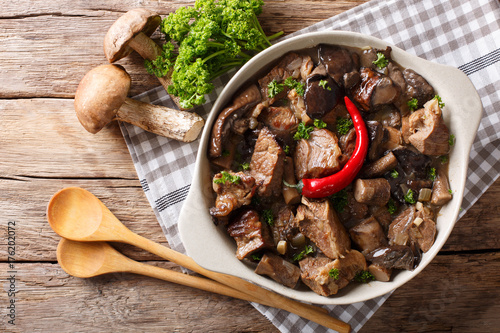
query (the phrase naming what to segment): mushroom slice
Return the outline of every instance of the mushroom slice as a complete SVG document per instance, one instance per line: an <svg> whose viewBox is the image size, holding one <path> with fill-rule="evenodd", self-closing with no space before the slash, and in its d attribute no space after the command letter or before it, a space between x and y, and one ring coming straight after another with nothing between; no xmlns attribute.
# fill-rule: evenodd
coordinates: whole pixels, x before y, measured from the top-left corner
<svg viewBox="0 0 500 333"><path fill-rule="evenodd" d="M342 93L340 88L336 82L329 76L314 75L308 77L306 84L306 89L304 97L307 115L311 118L316 119L322 118L328 112L335 108L342 98Z"/></svg>
<svg viewBox="0 0 500 333"><path fill-rule="evenodd" d="M377 72L371 68L363 67L360 71L361 83L355 86L351 91L351 93L354 99L362 108L365 112L371 112L379 106L392 103L400 96L400 89L389 77Z"/></svg>
<svg viewBox="0 0 500 333"><path fill-rule="evenodd" d="M295 265L279 256L271 253L266 253L262 258L256 268L255 273L262 275L266 275L270 277L277 282L282 284L290 288L294 288L297 284L300 278L301 272L299 268Z"/></svg>
<svg viewBox="0 0 500 333"><path fill-rule="evenodd" d="M328 73L339 85L343 85L343 78L344 74L348 73L356 69L357 67L356 63L350 51L345 48L339 46L333 45L320 45L318 50L319 56L321 62L325 67Z"/></svg>
<svg viewBox="0 0 500 333"><path fill-rule="evenodd" d="M209 156L211 159L221 156L223 149L223 143L227 137L233 123L236 120L250 110L261 101L260 91L256 85L251 85L236 96L231 105L225 108L219 115L212 128L209 152Z"/></svg>

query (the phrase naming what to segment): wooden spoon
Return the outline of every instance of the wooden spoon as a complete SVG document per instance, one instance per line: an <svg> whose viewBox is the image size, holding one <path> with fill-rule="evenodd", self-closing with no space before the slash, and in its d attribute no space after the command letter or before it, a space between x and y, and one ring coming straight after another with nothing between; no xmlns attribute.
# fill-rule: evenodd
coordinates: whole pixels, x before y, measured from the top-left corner
<svg viewBox="0 0 500 333"><path fill-rule="evenodd" d="M62 238L57 248L57 258L58 262L65 272L73 276L81 278L89 278L104 274L123 272L143 275L186 286L245 300L252 302L261 302L263 301L245 293L239 291L220 283L209 279L190 275L155 266L149 265L135 261L125 256L105 242L84 242L74 241ZM271 304L264 304L270 306L274 306Z"/></svg>
<svg viewBox="0 0 500 333"><path fill-rule="evenodd" d="M78 187L70 187L61 190L52 197L48 205L47 216L51 228L58 234L67 239L75 241L111 241L127 243L136 246L230 287L259 299L261 304L272 304L271 306L285 310L339 332L350 332L350 325L330 316L324 312L325 309L298 302L260 287L242 279L236 277L207 270L200 266L191 258L134 233L121 223L98 198L88 191Z"/></svg>

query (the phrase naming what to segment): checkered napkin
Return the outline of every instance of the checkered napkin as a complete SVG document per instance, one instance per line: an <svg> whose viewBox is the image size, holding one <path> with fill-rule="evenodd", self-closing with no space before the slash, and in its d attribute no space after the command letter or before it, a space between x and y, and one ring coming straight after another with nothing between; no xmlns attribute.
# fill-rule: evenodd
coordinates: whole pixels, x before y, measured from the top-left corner
<svg viewBox="0 0 500 333"><path fill-rule="evenodd" d="M498 177L500 170L500 121L499 117L500 105L500 3L496 0L426 0L422 1L412 0L373 0L341 14L297 32L292 35L315 31L332 30L342 30L358 32L377 37L425 59L457 67L469 76L480 95L485 110L470 156L468 179L460 217L466 212ZM177 227L177 221L182 204L188 192L193 174L198 142L187 144L157 136L128 124L122 124L121 128L146 196L153 208L170 246L177 251L184 252ZM332 315L351 324L354 332L358 331L391 294L365 302L340 306L327 306ZM282 332L328 332L325 328L284 311L252 304L262 313ZM135 97L146 102L175 107L163 88L159 87ZM216 90L207 98L207 103L194 111L206 117L214 101L233 72L215 81Z"/></svg>

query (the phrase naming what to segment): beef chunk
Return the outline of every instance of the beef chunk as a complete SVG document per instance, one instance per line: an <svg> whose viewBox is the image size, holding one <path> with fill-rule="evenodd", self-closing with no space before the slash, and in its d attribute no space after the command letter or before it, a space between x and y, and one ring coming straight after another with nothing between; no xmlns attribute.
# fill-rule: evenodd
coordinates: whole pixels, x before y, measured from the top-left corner
<svg viewBox="0 0 500 333"><path fill-rule="evenodd" d="M315 292L324 296L329 296L335 294L342 288L349 284L356 274L367 269L365 258L361 253L355 250L351 250L342 258L333 260L323 257L314 258L308 257L300 261L301 277L302 281ZM330 272L337 272L338 274L329 275Z"/></svg>
<svg viewBox="0 0 500 333"><path fill-rule="evenodd" d="M409 230L416 216L416 211L415 206L412 205L398 215L393 221L389 227L388 233L389 243L391 245L407 245L409 238Z"/></svg>
<svg viewBox="0 0 500 333"><path fill-rule="evenodd" d="M405 88L406 88L405 92L409 99L415 98L418 102L418 106L420 107L429 100L434 97L435 93L433 88L421 75L417 74L414 70L410 69L405 69L403 72L404 79L406 84Z"/></svg>
<svg viewBox="0 0 500 333"><path fill-rule="evenodd" d="M316 129L310 133L310 138L306 140L301 138L296 147L294 156L296 179L311 178L320 178L335 173L341 169L340 159L342 158L342 153L338 144L338 140L335 134L326 129Z"/></svg>
<svg viewBox="0 0 500 333"><path fill-rule="evenodd" d="M301 274L300 268L286 260L281 257L271 253L268 253L263 256L258 265L255 271L258 274L262 275L266 275L270 277L277 282L282 284L290 288L294 288L297 284Z"/></svg>
<svg viewBox="0 0 500 333"><path fill-rule="evenodd" d="M356 201L370 205L382 206L386 205L390 198L391 192L391 187L388 181L384 178L377 178L375 179L357 179L354 184L354 196Z"/></svg>
<svg viewBox="0 0 500 333"><path fill-rule="evenodd" d="M286 107L270 107L263 110L260 115L258 119L262 121L269 129L279 137L285 137L289 135L293 131L297 128L298 122L296 117L294 113L290 108Z"/></svg>
<svg viewBox="0 0 500 333"><path fill-rule="evenodd" d="M350 158L355 149L356 145L356 133L355 128L351 128L347 133L347 134L341 136L339 140L339 145L343 154L343 159L344 159L346 163Z"/></svg>
<svg viewBox="0 0 500 333"><path fill-rule="evenodd" d="M331 207L329 200L311 201L303 196L302 203L297 209L296 217L299 227L301 233L307 237L328 257L332 259L336 259L346 254L350 248L350 240L347 232L335 212Z"/></svg>
<svg viewBox="0 0 500 333"><path fill-rule="evenodd" d="M236 257L241 260L248 256L248 255L260 250L267 248L270 248L274 245L268 229L267 224L261 222L259 215L255 210L247 210L238 215L229 225L227 229L230 236L234 238L237 244Z"/></svg>
<svg viewBox="0 0 500 333"><path fill-rule="evenodd" d="M434 99L425 104L424 109L421 109L411 114L409 118L409 130L411 134L408 139L411 144L424 155L439 156L448 154L450 146L449 145L449 130L441 116L441 111L438 105L438 101Z"/></svg>
<svg viewBox="0 0 500 333"><path fill-rule="evenodd" d="M233 211L241 206L250 204L252 198L256 189L255 180L253 177L249 176L242 172L235 173L231 171L219 173L214 176L213 183L213 189L217 195L215 202L215 207L210 208L210 214L215 217L220 218L228 216ZM227 174L232 180L221 181L227 178ZM225 173L226 178L224 176Z"/></svg>
<svg viewBox="0 0 500 333"><path fill-rule="evenodd" d="M439 170L436 178L434 181L432 191L431 202L433 205L440 206L444 205L452 199L452 195L449 191L450 189L447 174L441 170Z"/></svg>
<svg viewBox="0 0 500 333"><path fill-rule="evenodd" d="M436 225L434 221L426 217L422 218L417 217L411 225L409 234L412 242L417 242L418 246L424 253L428 251L432 246L434 242L435 238L436 230Z"/></svg>
<svg viewBox="0 0 500 333"><path fill-rule="evenodd" d="M257 184L259 185L258 190L258 194L264 197L274 195L279 195L281 192L281 186L283 171L283 166L285 154L274 136L265 126L260 132L255 145L254 151L251 158L250 165L250 175L255 178Z"/></svg>
<svg viewBox="0 0 500 333"><path fill-rule="evenodd" d="M362 253L368 253L380 247L387 245L387 240L384 233L382 228L376 219L372 216L371 216L355 226L350 229L349 232L354 243L361 249Z"/></svg>

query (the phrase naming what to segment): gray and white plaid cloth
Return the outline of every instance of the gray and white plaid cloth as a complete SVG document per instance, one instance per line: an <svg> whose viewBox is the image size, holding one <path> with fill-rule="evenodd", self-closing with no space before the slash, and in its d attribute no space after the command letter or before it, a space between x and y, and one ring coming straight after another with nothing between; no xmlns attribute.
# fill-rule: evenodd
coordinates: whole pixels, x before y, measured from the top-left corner
<svg viewBox="0 0 500 333"><path fill-rule="evenodd" d="M500 170L500 104L500 6L499 0L420 0L373 0L362 5L297 32L292 35L315 31L334 30L354 31L377 37L420 57L459 68L470 78L480 95L485 110L470 156L468 179L460 217L468 210L498 177ZM177 219L191 183L199 141L187 144L157 136L128 124L120 125L144 191L156 215L170 246L177 251L184 252L177 227ZM353 333L358 331L391 294L365 302L348 305L326 307L332 315L352 325ZM284 311L252 304L262 313L282 332L328 332L328 329ZM135 97L146 102L176 107L161 86ZM205 117L231 74L218 78L215 83L216 89L207 99L207 103L194 111Z"/></svg>

